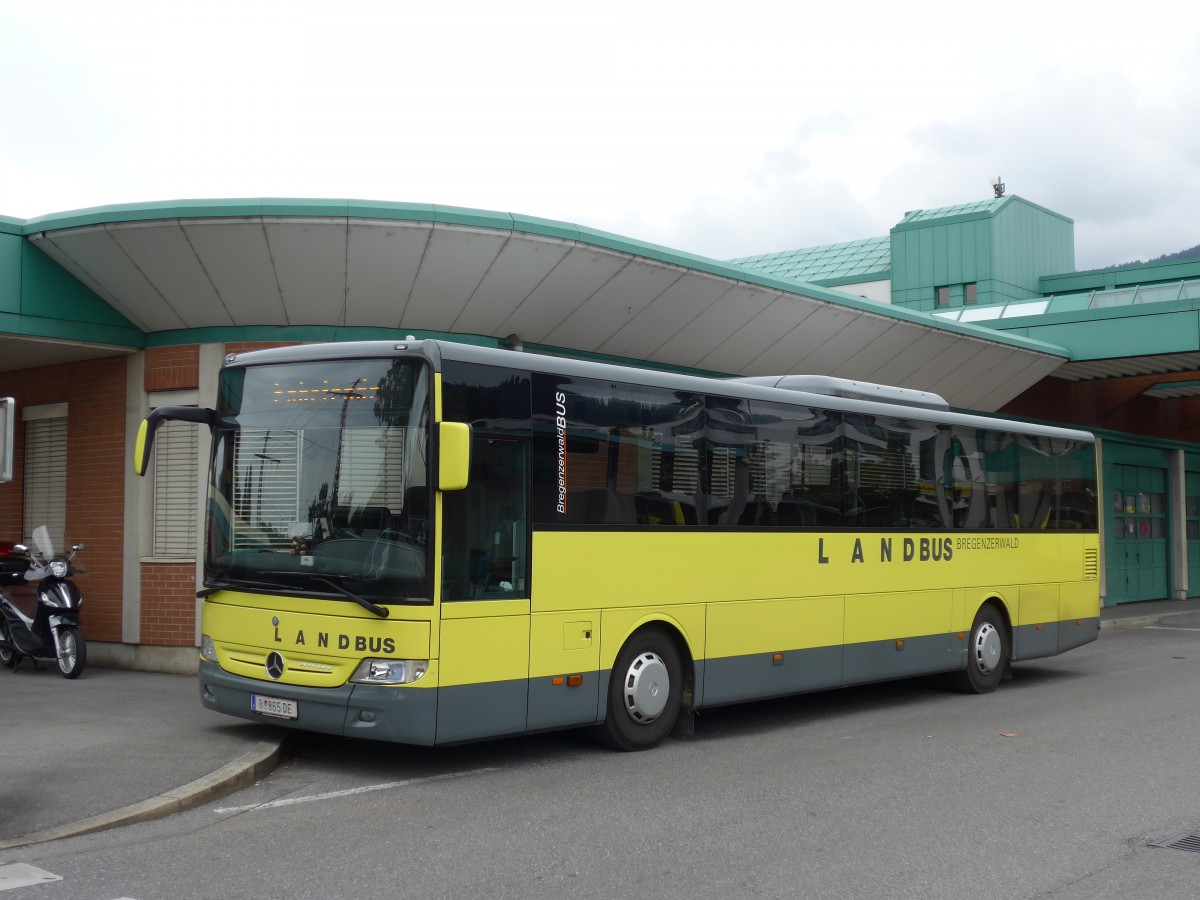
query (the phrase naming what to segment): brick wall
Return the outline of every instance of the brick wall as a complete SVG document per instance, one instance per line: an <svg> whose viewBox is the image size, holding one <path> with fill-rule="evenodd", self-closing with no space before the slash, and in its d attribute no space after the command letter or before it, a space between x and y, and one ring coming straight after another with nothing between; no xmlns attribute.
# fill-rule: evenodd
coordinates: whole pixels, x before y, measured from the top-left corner
<svg viewBox="0 0 1200 900"><path fill-rule="evenodd" d="M173 347L153 348L145 351L145 365L144 386L146 391L159 391L193 389L198 388L199 376L199 345L187 345Z"/></svg>
<svg viewBox="0 0 1200 900"><path fill-rule="evenodd" d="M146 645L165 646L195 646L196 604L196 570L194 564L162 563L146 562L141 565L142 614L139 643Z"/></svg>
<svg viewBox="0 0 1200 900"><path fill-rule="evenodd" d="M225 345L225 353L243 353L258 350L297 345L300 342L230 342Z"/></svg>
<svg viewBox="0 0 1200 900"><path fill-rule="evenodd" d="M0 535L12 540L21 539L23 506L24 436L20 410L28 406L68 402L68 463L66 477L66 536L69 541L88 545L78 558L79 567L87 571L77 581L85 599L82 612L85 636L98 641L121 641L124 477L127 469L124 434L126 357L111 358L0 374L0 395L15 397L18 406L15 433L14 482L0 486Z"/></svg>

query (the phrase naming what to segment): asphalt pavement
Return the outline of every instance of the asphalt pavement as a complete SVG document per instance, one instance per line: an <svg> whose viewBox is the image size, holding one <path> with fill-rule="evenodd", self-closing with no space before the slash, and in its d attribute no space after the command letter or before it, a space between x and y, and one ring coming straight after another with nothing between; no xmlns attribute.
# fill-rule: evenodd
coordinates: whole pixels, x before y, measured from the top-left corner
<svg viewBox="0 0 1200 900"><path fill-rule="evenodd" d="M248 786L270 772L280 760L287 729L224 716L201 707L197 677L90 667L78 680L65 680L52 665L36 671L27 659L14 671L0 669L0 851L161 817L190 808ZM1129 604L1103 609L1101 641L1107 630L1162 625L1200 628L1200 597L1187 600Z"/></svg>

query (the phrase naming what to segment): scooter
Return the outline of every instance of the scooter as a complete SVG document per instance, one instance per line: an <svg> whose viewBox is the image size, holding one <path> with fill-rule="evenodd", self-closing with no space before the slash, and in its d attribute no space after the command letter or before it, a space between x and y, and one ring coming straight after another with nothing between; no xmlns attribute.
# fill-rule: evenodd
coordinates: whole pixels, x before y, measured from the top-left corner
<svg viewBox="0 0 1200 900"><path fill-rule="evenodd" d="M25 656L34 661L55 660L64 678L75 679L82 674L86 661L86 644L79 627L82 596L76 585L68 579L75 574L84 574L73 566L72 561L85 544L74 544L66 556L55 555L48 530L41 525L34 532L35 553L23 544L0 544L0 665L15 670Z"/></svg>

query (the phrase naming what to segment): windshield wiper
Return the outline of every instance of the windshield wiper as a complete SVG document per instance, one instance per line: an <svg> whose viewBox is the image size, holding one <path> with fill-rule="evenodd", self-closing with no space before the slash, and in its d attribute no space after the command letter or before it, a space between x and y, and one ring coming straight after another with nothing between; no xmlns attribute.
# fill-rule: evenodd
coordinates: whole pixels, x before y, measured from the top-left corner
<svg viewBox="0 0 1200 900"><path fill-rule="evenodd" d="M312 579L325 584L357 603L368 611L381 618L387 618L390 614L387 608L381 607L358 595L339 584L330 577L313 575ZM341 576L347 580L360 580L358 576Z"/></svg>
<svg viewBox="0 0 1200 900"><path fill-rule="evenodd" d="M282 572L278 574L284 577L297 578L303 577L326 585L381 618L387 618L390 614L388 609L374 604L337 583L334 578L357 581L362 579L357 575L338 576L334 575L319 575L303 573ZM227 580L212 580L202 589L196 592L196 597L202 599L218 591L242 587L277 590L287 590L287 585L276 582L236 578Z"/></svg>
<svg viewBox="0 0 1200 900"><path fill-rule="evenodd" d="M276 582L260 581L238 578L227 580L215 580L208 581L205 587L196 592L196 597L200 599L206 598L217 591L235 589L240 587L261 588L278 590L286 586Z"/></svg>

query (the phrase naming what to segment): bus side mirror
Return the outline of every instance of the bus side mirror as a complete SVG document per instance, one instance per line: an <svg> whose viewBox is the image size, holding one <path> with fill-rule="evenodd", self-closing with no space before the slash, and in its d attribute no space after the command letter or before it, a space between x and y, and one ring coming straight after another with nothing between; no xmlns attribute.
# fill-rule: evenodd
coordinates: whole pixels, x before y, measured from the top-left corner
<svg viewBox="0 0 1200 900"><path fill-rule="evenodd" d="M215 412L209 409L193 407L161 407L154 410L140 423L136 440L133 463L135 475L144 476L149 466L155 433L164 420L176 420L208 425L211 430L216 418Z"/></svg>
<svg viewBox="0 0 1200 900"><path fill-rule="evenodd" d="M468 424L456 422L441 422L439 426L439 491L455 491L465 489L469 480L471 439L471 429Z"/></svg>

